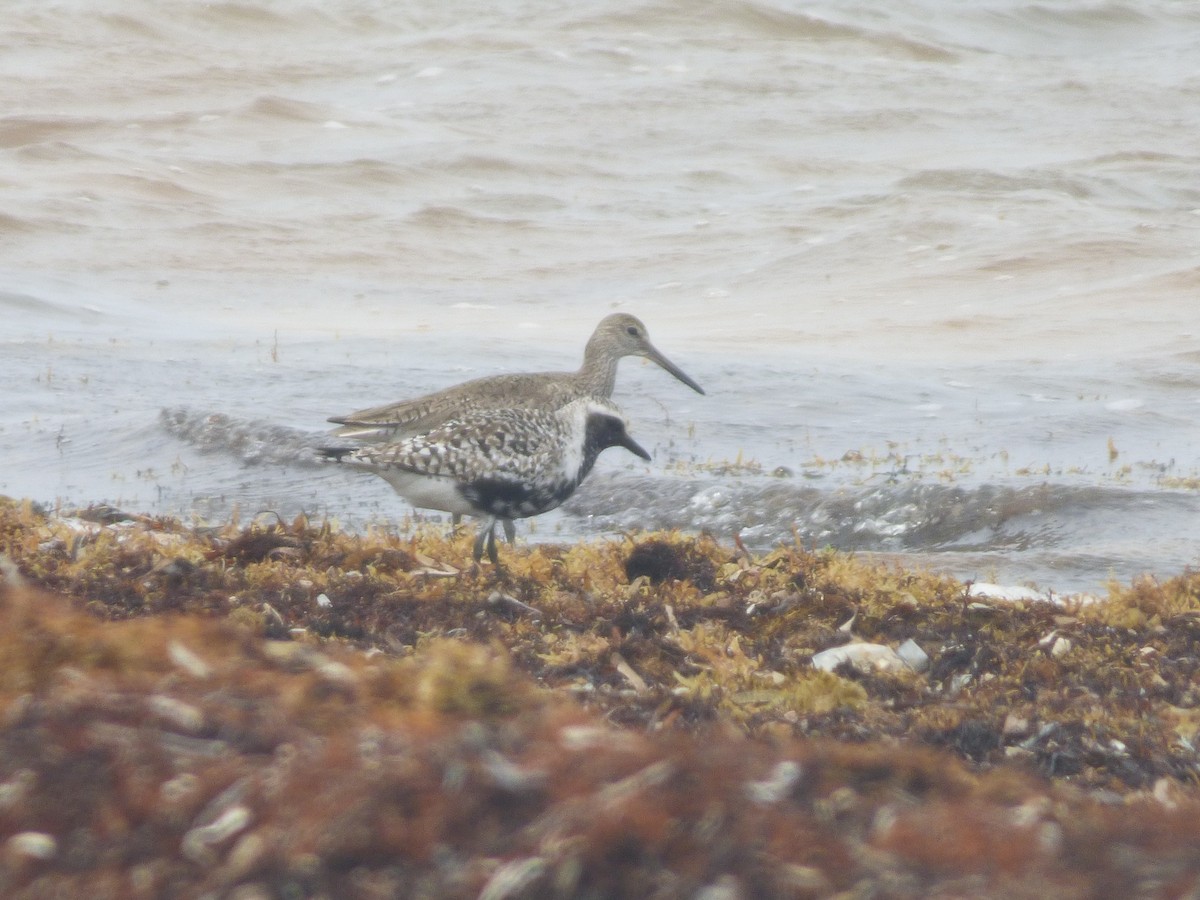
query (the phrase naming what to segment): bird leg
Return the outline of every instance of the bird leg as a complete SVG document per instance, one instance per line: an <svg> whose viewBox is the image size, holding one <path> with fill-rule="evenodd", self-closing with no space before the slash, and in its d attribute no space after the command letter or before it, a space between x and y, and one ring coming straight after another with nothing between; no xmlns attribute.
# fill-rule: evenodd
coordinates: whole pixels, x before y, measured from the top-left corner
<svg viewBox="0 0 1200 900"><path fill-rule="evenodd" d="M497 520L493 515L479 530L473 548L473 557L476 563L481 561L485 545L490 560L494 565L499 566L498 555L495 542L495 527Z"/></svg>
<svg viewBox="0 0 1200 900"><path fill-rule="evenodd" d="M496 545L494 527L495 523L494 521L489 529L487 544L487 550L489 558L498 571L500 567Z"/></svg>
<svg viewBox="0 0 1200 900"><path fill-rule="evenodd" d="M503 528L506 541L511 545L515 545L515 525L512 519L501 519L500 522ZM452 529L457 530L460 525L462 516L458 513L454 513L451 517Z"/></svg>

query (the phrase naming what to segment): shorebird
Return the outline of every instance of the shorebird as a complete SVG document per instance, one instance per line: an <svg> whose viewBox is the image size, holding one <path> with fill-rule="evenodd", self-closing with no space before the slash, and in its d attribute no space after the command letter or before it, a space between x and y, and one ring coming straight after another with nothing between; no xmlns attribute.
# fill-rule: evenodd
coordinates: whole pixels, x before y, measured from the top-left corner
<svg viewBox="0 0 1200 900"><path fill-rule="evenodd" d="M701 387L652 345L643 323L632 315L618 313L606 317L600 322L585 347L583 364L577 372L545 372L498 375L479 378L413 399L365 409L327 420L341 426L333 432L335 436L366 441L391 440L425 432L447 421L479 410L533 408L556 408L583 397L610 398L613 392L618 361L625 356L642 356L656 363L699 394L705 393Z"/></svg>
<svg viewBox="0 0 1200 900"><path fill-rule="evenodd" d="M699 394L706 393L697 383L667 358L650 342L645 325L633 315L618 312L602 319L585 346L583 364L577 372L544 372L498 375L479 378L413 399L365 409L327 420L341 426L333 431L333 436L367 442L397 441L427 432L453 420L484 411L507 409L555 409L581 398L609 399L613 393L618 362L625 356L641 356L654 362ZM505 534L511 544L514 533L512 521L501 517ZM452 521L458 524L459 514L453 512Z"/></svg>
<svg viewBox="0 0 1200 900"><path fill-rule="evenodd" d="M415 506L486 518L474 542L473 556L478 563L485 549L496 566L495 523L533 516L555 508L568 498L592 469L600 452L610 447L622 447L648 461L651 455L630 437L621 411L607 400L582 397L557 408L505 408L471 412L436 425L431 430L396 441L348 447L321 448L322 455L379 475Z"/></svg>

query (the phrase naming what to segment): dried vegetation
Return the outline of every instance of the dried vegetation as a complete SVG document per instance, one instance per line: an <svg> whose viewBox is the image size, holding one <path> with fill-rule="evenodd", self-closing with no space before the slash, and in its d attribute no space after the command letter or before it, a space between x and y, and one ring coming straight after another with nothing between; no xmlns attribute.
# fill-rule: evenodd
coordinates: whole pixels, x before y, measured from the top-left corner
<svg viewBox="0 0 1200 900"><path fill-rule="evenodd" d="M266 518L210 530L89 510L75 517L46 516L27 503L0 501L0 549L12 563L0 605L0 887L4 896L177 897L623 897L1014 896L1195 896L1200 889L1198 838L1200 576L1116 586L1101 604L986 601L950 579L787 546L760 557L707 539L662 533L583 545L520 547L503 553L508 578L470 566L470 536L342 534L334 527ZM928 668L814 669L814 654L858 640L896 648L911 640L928 655Z"/></svg>

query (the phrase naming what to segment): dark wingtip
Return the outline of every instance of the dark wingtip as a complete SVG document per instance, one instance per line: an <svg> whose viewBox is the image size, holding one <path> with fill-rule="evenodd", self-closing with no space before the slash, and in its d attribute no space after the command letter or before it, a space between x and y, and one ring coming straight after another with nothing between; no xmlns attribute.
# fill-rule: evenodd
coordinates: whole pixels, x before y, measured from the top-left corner
<svg viewBox="0 0 1200 900"><path fill-rule="evenodd" d="M340 462L346 456L353 452L357 448L353 447L317 447L317 452L319 456L325 459L331 459Z"/></svg>

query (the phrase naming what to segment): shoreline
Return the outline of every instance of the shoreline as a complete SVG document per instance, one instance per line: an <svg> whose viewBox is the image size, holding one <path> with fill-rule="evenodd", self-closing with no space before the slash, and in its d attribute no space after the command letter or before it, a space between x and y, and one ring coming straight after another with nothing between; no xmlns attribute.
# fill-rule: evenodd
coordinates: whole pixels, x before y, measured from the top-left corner
<svg viewBox="0 0 1200 900"><path fill-rule="evenodd" d="M330 525L268 518L200 530L166 518L80 525L41 515L28 501L0 501L0 547L11 562L0 607L6 671L0 683L0 755L13 777L1 822L9 891L81 886L102 870L113 897L142 881L165 893L223 889L263 898L294 887L370 896L361 879L404 893L425 883L428 896L521 896L522 891L679 896L726 885L734 896L812 896L893 885L1001 896L1019 888L1086 897L1121 884L1133 895L1149 876L1193 880L1200 853L1192 824L1200 807L1195 638L1200 628L1200 575L1114 586L1105 603L986 598L950 578L791 547L760 554L670 532L575 544L502 547L507 580L469 564L470 535L341 533ZM71 770L88 759L92 774L64 796Z"/></svg>

